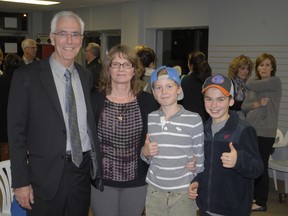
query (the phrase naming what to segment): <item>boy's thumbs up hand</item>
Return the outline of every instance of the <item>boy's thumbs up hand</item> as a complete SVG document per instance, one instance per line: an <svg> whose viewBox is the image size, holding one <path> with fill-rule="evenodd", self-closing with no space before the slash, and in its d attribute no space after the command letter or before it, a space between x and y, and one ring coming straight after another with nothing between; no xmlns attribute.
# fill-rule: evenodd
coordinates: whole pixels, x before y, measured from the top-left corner
<svg viewBox="0 0 288 216"><path fill-rule="evenodd" d="M228 168L233 168L235 166L237 159L237 151L234 147L232 142L229 143L230 152L226 152L222 153L221 159L223 166L223 167Z"/></svg>
<svg viewBox="0 0 288 216"><path fill-rule="evenodd" d="M155 142L151 142L150 137L150 136L147 132L146 137L146 138L144 146L142 150L142 154L143 153L145 157L150 157L158 154L158 144Z"/></svg>

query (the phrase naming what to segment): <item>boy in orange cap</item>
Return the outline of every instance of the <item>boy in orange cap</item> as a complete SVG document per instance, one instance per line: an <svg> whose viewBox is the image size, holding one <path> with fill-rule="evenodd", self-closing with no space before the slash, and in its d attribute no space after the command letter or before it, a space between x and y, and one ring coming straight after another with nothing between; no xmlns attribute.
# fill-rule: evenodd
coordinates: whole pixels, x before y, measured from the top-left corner
<svg viewBox="0 0 288 216"><path fill-rule="evenodd" d="M204 153L205 157L204 164L205 169L194 178L188 190L190 199L195 199L199 208L200 216L212 215L215 216L229 215L238 216L246 216L250 215L253 198L254 179L263 173L263 164L258 149L256 130L249 124L239 118L238 114L234 111L229 111L229 107L234 104L234 89L232 81L226 77L218 74L213 76L208 77L202 87L202 92L204 95L204 102L205 108L210 117L204 124Z"/></svg>

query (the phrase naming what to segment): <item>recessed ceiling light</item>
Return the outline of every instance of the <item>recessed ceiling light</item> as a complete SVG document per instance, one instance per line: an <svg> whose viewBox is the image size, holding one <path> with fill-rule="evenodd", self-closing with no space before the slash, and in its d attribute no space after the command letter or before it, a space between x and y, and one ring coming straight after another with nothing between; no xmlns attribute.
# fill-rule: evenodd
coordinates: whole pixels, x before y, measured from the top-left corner
<svg viewBox="0 0 288 216"><path fill-rule="evenodd" d="M1 1L9 2L18 3L34 4L41 5L51 5L58 4L61 2L50 1L34 0L0 0Z"/></svg>

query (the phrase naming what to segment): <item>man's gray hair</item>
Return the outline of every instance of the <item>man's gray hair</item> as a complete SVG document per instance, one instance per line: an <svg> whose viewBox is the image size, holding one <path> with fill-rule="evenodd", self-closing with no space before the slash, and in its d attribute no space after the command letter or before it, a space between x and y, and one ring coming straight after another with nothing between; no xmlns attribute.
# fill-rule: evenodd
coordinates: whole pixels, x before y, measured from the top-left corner
<svg viewBox="0 0 288 216"><path fill-rule="evenodd" d="M92 43L88 43L88 47L89 47L92 54L97 57L100 57L101 52L101 48L99 44L91 42Z"/></svg>
<svg viewBox="0 0 288 216"><path fill-rule="evenodd" d="M24 52L24 50L25 48L31 46L37 45L37 42L35 40L28 38L26 39L24 39L21 44L21 47Z"/></svg>
<svg viewBox="0 0 288 216"><path fill-rule="evenodd" d="M73 18L77 21L78 21L80 25L81 31L80 33L83 34L84 32L84 23L82 19L76 14L74 12L68 11L61 11L57 13L56 13L53 18L51 22L51 33L55 33L57 24L61 18L65 17L69 17Z"/></svg>

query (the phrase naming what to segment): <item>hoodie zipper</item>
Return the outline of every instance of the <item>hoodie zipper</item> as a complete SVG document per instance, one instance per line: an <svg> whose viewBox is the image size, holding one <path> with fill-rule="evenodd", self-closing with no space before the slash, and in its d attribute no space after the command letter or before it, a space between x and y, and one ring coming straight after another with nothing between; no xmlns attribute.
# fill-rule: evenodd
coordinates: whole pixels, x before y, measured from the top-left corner
<svg viewBox="0 0 288 216"><path fill-rule="evenodd" d="M210 192L212 177L211 179L212 173L213 158L214 152L214 138L212 135L211 149L210 162L210 166L208 178L207 196L207 210L210 211L210 195L209 190Z"/></svg>

